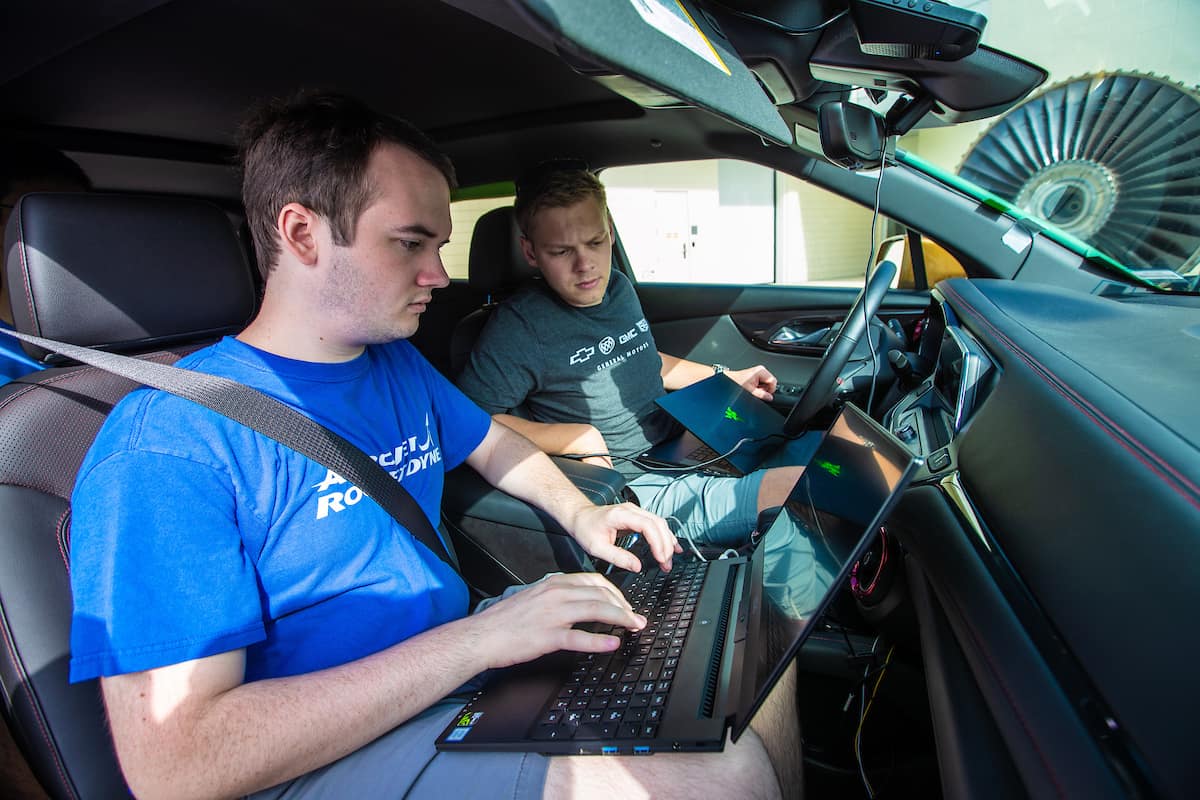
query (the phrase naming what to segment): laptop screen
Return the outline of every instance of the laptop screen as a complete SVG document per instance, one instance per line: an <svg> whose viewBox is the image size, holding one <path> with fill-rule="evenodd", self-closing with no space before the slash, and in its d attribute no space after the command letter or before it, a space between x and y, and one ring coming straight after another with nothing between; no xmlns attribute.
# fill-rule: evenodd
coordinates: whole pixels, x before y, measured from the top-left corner
<svg viewBox="0 0 1200 800"><path fill-rule="evenodd" d="M917 466L910 452L879 425L852 405L845 405L825 435L778 517L766 532L754 557L754 569L762 573L761 602L748 608L747 638L742 678L743 693L732 723L736 740L794 656L866 548Z"/></svg>

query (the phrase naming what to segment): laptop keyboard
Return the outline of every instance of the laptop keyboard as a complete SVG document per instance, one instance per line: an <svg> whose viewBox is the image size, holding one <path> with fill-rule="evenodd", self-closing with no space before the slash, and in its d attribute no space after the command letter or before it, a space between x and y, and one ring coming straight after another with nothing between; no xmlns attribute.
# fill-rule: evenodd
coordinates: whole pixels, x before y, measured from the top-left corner
<svg viewBox="0 0 1200 800"><path fill-rule="evenodd" d="M649 621L642 631L629 631L611 626L589 626L590 631L620 635L624 644L612 653L580 654L567 681L543 711L532 735L536 740L655 739L660 721L669 701L671 687L708 566L707 562L677 560L670 574L653 565L640 574L623 590L632 607Z"/></svg>
<svg viewBox="0 0 1200 800"><path fill-rule="evenodd" d="M697 464L703 464L702 469L707 472L735 476L741 475L726 459L717 460L720 454L705 444L701 444L687 454L686 459Z"/></svg>
<svg viewBox="0 0 1200 800"><path fill-rule="evenodd" d="M719 454L714 450L706 445L702 444L687 454L687 459L699 462L705 462L712 461L718 458Z"/></svg>

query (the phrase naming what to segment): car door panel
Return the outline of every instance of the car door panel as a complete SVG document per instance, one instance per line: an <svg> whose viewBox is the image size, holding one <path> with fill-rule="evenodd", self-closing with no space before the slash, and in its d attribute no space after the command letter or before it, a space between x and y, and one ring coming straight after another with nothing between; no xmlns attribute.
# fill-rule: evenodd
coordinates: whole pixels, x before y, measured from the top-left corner
<svg viewBox="0 0 1200 800"><path fill-rule="evenodd" d="M824 351L823 344L771 342L785 326L802 334L811 334L841 321L860 290L853 287L731 286L719 285L639 284L638 293L660 351L703 363L723 363L735 368L763 363L782 382L803 385L808 381ZM903 324L917 319L929 303L926 293L892 292L885 301L881 317L896 317Z"/></svg>

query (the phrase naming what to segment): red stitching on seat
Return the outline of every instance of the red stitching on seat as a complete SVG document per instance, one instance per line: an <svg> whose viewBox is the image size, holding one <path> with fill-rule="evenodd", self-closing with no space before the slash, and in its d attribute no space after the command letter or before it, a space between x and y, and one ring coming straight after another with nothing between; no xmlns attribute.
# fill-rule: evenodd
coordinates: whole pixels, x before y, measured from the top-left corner
<svg viewBox="0 0 1200 800"><path fill-rule="evenodd" d="M24 383L25 378L17 379L22 381L22 388L0 399L0 409L13 402L23 397L31 391L50 386L65 380L69 380L84 372L99 374L115 374L102 369L88 365L78 365L76 369L49 377L36 377L34 383ZM179 353L167 350L136 356L141 360L149 360L158 363L164 362L175 363L167 359L177 360L181 357ZM136 388L141 385L131 381Z"/></svg>
<svg viewBox="0 0 1200 800"><path fill-rule="evenodd" d="M69 504L59 518L56 524L56 541L67 573L70 574L70 564L66 539L69 528L64 524L69 517L71 512Z"/></svg>
<svg viewBox="0 0 1200 800"><path fill-rule="evenodd" d="M40 333L40 329L37 320L32 299L32 291L28 265L26 259L26 249L23 231L23 203L19 202L17 212L17 249L20 256L26 299L29 309L31 322L34 330Z"/></svg>
<svg viewBox="0 0 1200 800"><path fill-rule="evenodd" d="M1052 370L1026 351L993 324L959 292L952 286L939 285L939 289L956 297L964 306L964 310L987 328L1040 375L1048 385L1092 420L1096 425L1149 469L1156 473L1191 505L1200 509L1200 488L1166 462L1062 381ZM1185 486L1196 496L1188 496L1183 490Z"/></svg>
<svg viewBox="0 0 1200 800"><path fill-rule="evenodd" d="M20 679L27 687L26 691L29 705L33 712L44 741L53 761L55 768L64 787L72 798L79 797L67 777L57 749L53 743L45 720L23 663L18 657L10 635L6 617L0 620L0 629L13 664L19 674Z"/></svg>
<svg viewBox="0 0 1200 800"><path fill-rule="evenodd" d="M30 392L44 387L51 386L59 382L72 378L81 372L87 370L93 370L100 373L105 372L96 368L84 366L77 370L73 370L67 373L55 375L49 378L37 377L35 383L25 383L20 390L16 391L0 400L0 409L13 402L23 397Z"/></svg>

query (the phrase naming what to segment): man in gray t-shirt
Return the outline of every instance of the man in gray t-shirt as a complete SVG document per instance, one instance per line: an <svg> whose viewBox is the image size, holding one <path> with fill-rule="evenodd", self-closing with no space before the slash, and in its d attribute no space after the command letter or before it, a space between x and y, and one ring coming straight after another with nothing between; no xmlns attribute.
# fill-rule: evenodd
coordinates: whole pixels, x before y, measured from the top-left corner
<svg viewBox="0 0 1200 800"><path fill-rule="evenodd" d="M483 330L457 383L464 392L498 420L527 436L548 454L588 454L586 460L621 470L643 507L673 521L676 534L700 543L725 545L742 543L754 527L760 509L782 504L802 468L790 467L759 471L739 479L689 473L683 476L645 470L620 457L633 458L680 430L654 403L658 396L711 376L716 368L658 352L635 291L625 276L611 269L612 232L603 185L585 169L557 169L520 183L516 205L524 255L541 276L497 308ZM777 381L762 365L724 373L760 398L769 400Z"/></svg>

